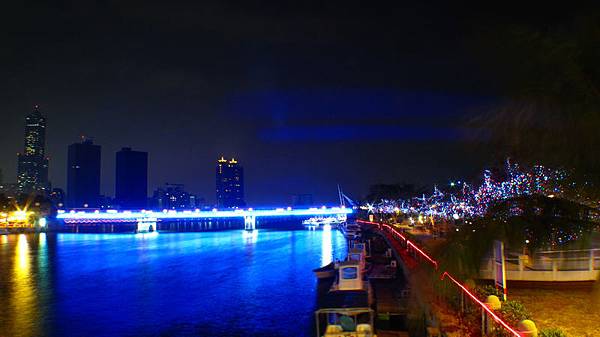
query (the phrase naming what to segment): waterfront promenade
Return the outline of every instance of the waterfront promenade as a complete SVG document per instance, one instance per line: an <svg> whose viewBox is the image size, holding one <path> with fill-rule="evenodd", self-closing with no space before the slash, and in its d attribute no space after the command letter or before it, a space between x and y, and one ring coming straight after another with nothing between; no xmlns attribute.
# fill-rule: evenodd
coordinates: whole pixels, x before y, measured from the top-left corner
<svg viewBox="0 0 600 337"><path fill-rule="evenodd" d="M600 333L595 327L598 316L597 298L600 293L597 280L598 266L598 249L555 251L539 251L529 256L507 253L508 299L523 303L530 313L529 317L537 323L538 328L558 327L573 336L595 336ZM426 299L444 327L444 331L451 330L448 336L461 336L460 329L468 329L469 322L456 318L464 315L452 308L455 305L446 305L436 293L445 281L451 281L450 285L463 294L463 299L483 309L485 297L472 290L473 284L459 280L440 268L434 255L429 253L442 239L435 239L430 235L424 235L420 232L408 234L387 224L362 222L377 229L388 239L409 276L416 291L421 292L421 297ZM493 277L489 267L489 259L483 259L480 279L484 281ZM497 320L492 317L498 327L504 328L509 333L515 336L519 333L515 325L502 326L500 314Z"/></svg>

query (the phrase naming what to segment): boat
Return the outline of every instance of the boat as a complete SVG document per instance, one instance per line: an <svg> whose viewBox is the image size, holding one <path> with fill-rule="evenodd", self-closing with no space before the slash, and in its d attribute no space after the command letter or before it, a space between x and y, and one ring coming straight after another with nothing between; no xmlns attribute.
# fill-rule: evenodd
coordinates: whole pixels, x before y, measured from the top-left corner
<svg viewBox="0 0 600 337"><path fill-rule="evenodd" d="M332 262L328 264L319 268L313 270L313 271L318 279L324 279L331 278L335 276L335 264L336 263Z"/></svg>
<svg viewBox="0 0 600 337"><path fill-rule="evenodd" d="M349 223L351 224L345 223L347 224L340 225L339 228L342 233L346 239L351 240L357 239L360 235L361 234L361 230L360 226L354 223Z"/></svg>
<svg viewBox="0 0 600 337"><path fill-rule="evenodd" d="M374 310L371 308L372 304L372 291L369 282L363 278L363 272L358 261L349 260L339 263L337 270L336 278L328 292L324 295L319 304L319 308L315 313L317 325L317 337L344 337L348 336L359 337L376 337L374 330Z"/></svg>
<svg viewBox="0 0 600 337"><path fill-rule="evenodd" d="M302 223L306 229L310 230L325 229L329 229L337 227L340 222L340 220L335 217L315 217L304 220Z"/></svg>
<svg viewBox="0 0 600 337"><path fill-rule="evenodd" d="M351 248L348 253L348 255L347 260L356 262L360 267L360 268L364 273L366 269L366 262L365 255L363 251L357 248Z"/></svg>

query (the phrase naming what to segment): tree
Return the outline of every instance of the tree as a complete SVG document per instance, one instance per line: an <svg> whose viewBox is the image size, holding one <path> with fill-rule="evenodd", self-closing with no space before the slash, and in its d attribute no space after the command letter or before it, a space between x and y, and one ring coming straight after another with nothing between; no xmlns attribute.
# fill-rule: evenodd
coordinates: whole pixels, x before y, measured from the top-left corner
<svg viewBox="0 0 600 337"><path fill-rule="evenodd" d="M483 55L484 60L497 69L498 78L493 79L502 83L499 102L487 111L470 120L469 125L480 131L482 143L487 147L493 146L500 159L508 155L526 164L541 163L556 167L575 168L586 180L594 182L597 186L600 182L600 157L592 154L599 153L600 139L597 135L600 127L600 42L600 10L587 10L556 25L532 26L505 26L491 32L482 39L487 46L488 54Z"/></svg>
<svg viewBox="0 0 600 337"><path fill-rule="evenodd" d="M592 231L596 230L599 224L591 220L590 216L592 209L584 205L572 201L556 198L551 198L539 195L529 195L501 201L490 208L484 217L468 222L457 231L450 234L445 244L439 247L438 255L443 269L463 278L476 278L480 270L482 259L490 254L494 240L502 240L506 245L507 249L514 251L521 251L525 246L531 252L541 249L569 248L573 247L578 249L589 248Z"/></svg>

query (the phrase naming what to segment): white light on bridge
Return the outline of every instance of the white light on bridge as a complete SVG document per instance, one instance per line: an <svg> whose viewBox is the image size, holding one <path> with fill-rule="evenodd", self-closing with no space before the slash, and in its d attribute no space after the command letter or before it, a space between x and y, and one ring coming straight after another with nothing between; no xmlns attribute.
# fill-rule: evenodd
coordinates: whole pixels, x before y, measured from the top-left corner
<svg viewBox="0 0 600 337"><path fill-rule="evenodd" d="M90 221L99 220L133 220L141 218L155 217L159 219L186 219L209 218L235 218L251 216L256 217L283 216L322 216L345 215L353 213L352 209L337 207L332 208L289 209L285 210L281 208L275 209L256 210L252 209L244 210L240 209L219 211L215 209L211 211L202 211L198 210L194 212L188 210L180 212L170 211L158 213L135 211L124 211L120 213L115 211L98 212L91 213L81 212L75 213L73 212L68 214L64 213L56 215L58 219L64 219L73 221L80 220L86 220Z"/></svg>

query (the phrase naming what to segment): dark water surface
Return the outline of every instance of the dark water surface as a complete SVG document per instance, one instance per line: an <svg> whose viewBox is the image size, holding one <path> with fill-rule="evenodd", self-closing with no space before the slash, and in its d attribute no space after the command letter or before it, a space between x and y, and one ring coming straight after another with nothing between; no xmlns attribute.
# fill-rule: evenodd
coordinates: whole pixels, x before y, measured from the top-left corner
<svg viewBox="0 0 600 337"><path fill-rule="evenodd" d="M252 234L237 230L221 232L141 234L28 234L0 236L0 336L311 336L313 332L316 291L317 284L311 270L336 258L345 256L346 245L343 237L336 231L276 231L260 230Z"/></svg>

